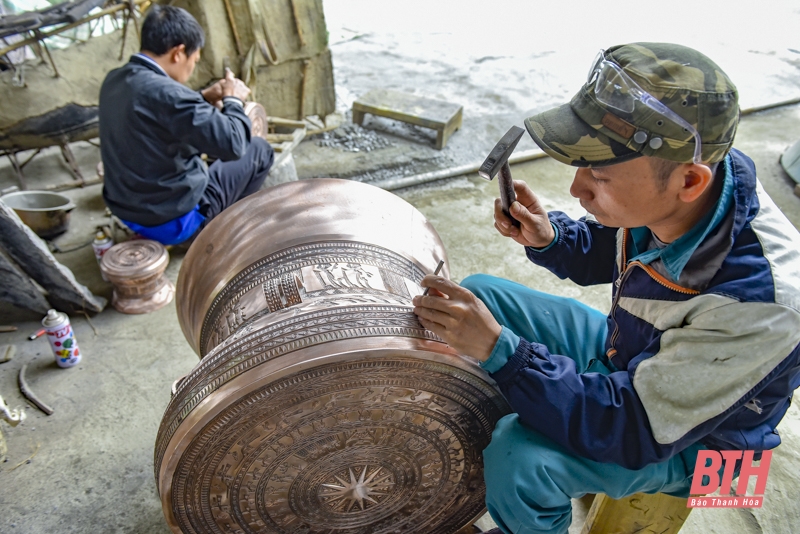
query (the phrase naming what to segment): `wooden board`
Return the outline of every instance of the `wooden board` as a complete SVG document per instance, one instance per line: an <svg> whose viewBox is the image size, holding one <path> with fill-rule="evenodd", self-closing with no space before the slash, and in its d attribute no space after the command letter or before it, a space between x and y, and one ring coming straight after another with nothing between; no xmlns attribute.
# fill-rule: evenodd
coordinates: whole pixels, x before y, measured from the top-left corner
<svg viewBox="0 0 800 534"><path fill-rule="evenodd" d="M276 154L274 165L275 167L306 137L306 126L304 122L288 120L278 117L268 117L269 128L270 132L266 134L266 140L270 143Z"/></svg>
<svg viewBox="0 0 800 534"><path fill-rule="evenodd" d="M264 106L270 115L298 119L312 115L325 116L335 111L335 99L332 64L323 9L322 0L177 0L169 3L187 9L199 22L206 33L206 44L194 74L189 83L194 88L202 88L222 77L226 64L253 90L252 99Z"/></svg>
<svg viewBox="0 0 800 534"><path fill-rule="evenodd" d="M687 499L674 497L664 494L650 494L639 493L617 500L599 493L595 498L580 534L623 534L646 533L671 534L678 533L692 509L687 507Z"/></svg>
<svg viewBox="0 0 800 534"><path fill-rule="evenodd" d="M332 64L330 51L326 49L319 55L308 59L288 61L278 65L263 65L256 70L256 76L254 100L263 105L269 115L283 117L290 119L301 119L306 116L313 115L325 116L335 111L335 100Z"/></svg>
<svg viewBox="0 0 800 534"><path fill-rule="evenodd" d="M443 149L450 135L462 125L463 106L444 101L386 89L375 89L358 98L353 104L353 122L357 124L363 124L364 115L368 113L436 130L437 134L436 149Z"/></svg>
<svg viewBox="0 0 800 534"><path fill-rule="evenodd" d="M278 63L320 55L327 47L327 33L322 0L249 0L253 17L253 31L256 45L260 41L264 41L275 53L274 58Z"/></svg>

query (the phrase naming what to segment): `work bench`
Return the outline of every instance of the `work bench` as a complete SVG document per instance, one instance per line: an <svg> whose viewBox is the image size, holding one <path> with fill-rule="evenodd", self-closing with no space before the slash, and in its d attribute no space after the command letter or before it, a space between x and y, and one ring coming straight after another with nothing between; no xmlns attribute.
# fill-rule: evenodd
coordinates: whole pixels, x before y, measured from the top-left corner
<svg viewBox="0 0 800 534"><path fill-rule="evenodd" d="M354 101L352 108L352 119L355 124L362 125L366 113L384 117L419 126L436 130L437 134L435 145L436 149L440 150L444 148L449 138L462 125L463 106L445 101L420 96L387 89L377 89L369 92Z"/></svg>

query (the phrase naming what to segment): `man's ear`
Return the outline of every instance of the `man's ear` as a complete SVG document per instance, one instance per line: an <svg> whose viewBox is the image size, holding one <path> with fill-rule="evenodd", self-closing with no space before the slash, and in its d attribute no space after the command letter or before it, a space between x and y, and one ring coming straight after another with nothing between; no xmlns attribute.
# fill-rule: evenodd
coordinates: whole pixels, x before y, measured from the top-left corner
<svg viewBox="0 0 800 534"><path fill-rule="evenodd" d="M181 61L181 55L186 56L185 48L185 44L179 44L171 49L169 53L171 62L173 63L177 63Z"/></svg>
<svg viewBox="0 0 800 534"><path fill-rule="evenodd" d="M693 202L705 192L711 184L713 180L713 175L711 170L708 166L701 164L689 164L681 168L683 182L679 194L679 198L684 202L689 203Z"/></svg>

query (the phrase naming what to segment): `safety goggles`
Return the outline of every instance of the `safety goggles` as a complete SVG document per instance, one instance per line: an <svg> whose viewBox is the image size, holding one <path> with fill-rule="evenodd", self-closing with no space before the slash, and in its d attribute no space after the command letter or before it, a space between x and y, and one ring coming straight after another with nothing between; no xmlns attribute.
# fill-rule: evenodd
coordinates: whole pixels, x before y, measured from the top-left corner
<svg viewBox="0 0 800 534"><path fill-rule="evenodd" d="M639 86L619 65L605 58L605 50L601 50L593 63L587 79L587 85L591 85L595 81L594 91L596 99L602 104L611 108L628 113L633 113L637 101L675 123L694 136L695 143L693 161L698 164L702 163L701 154L702 147L700 136L696 129L689 123ZM634 140L640 144L647 140L645 132L638 131L634 136ZM660 148L662 141L658 138L652 138L649 145L655 149Z"/></svg>

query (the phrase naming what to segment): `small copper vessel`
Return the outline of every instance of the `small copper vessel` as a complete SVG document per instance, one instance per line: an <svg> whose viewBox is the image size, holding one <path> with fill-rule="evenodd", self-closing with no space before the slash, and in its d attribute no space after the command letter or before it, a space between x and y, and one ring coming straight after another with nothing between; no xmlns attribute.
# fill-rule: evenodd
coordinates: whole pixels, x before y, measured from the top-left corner
<svg viewBox="0 0 800 534"><path fill-rule="evenodd" d="M151 240L133 240L114 245L104 254L100 265L101 271L114 286L112 305L119 312L129 314L142 314L157 310L171 302L175 293L175 286L163 275L169 263L169 254L162 244Z"/></svg>

